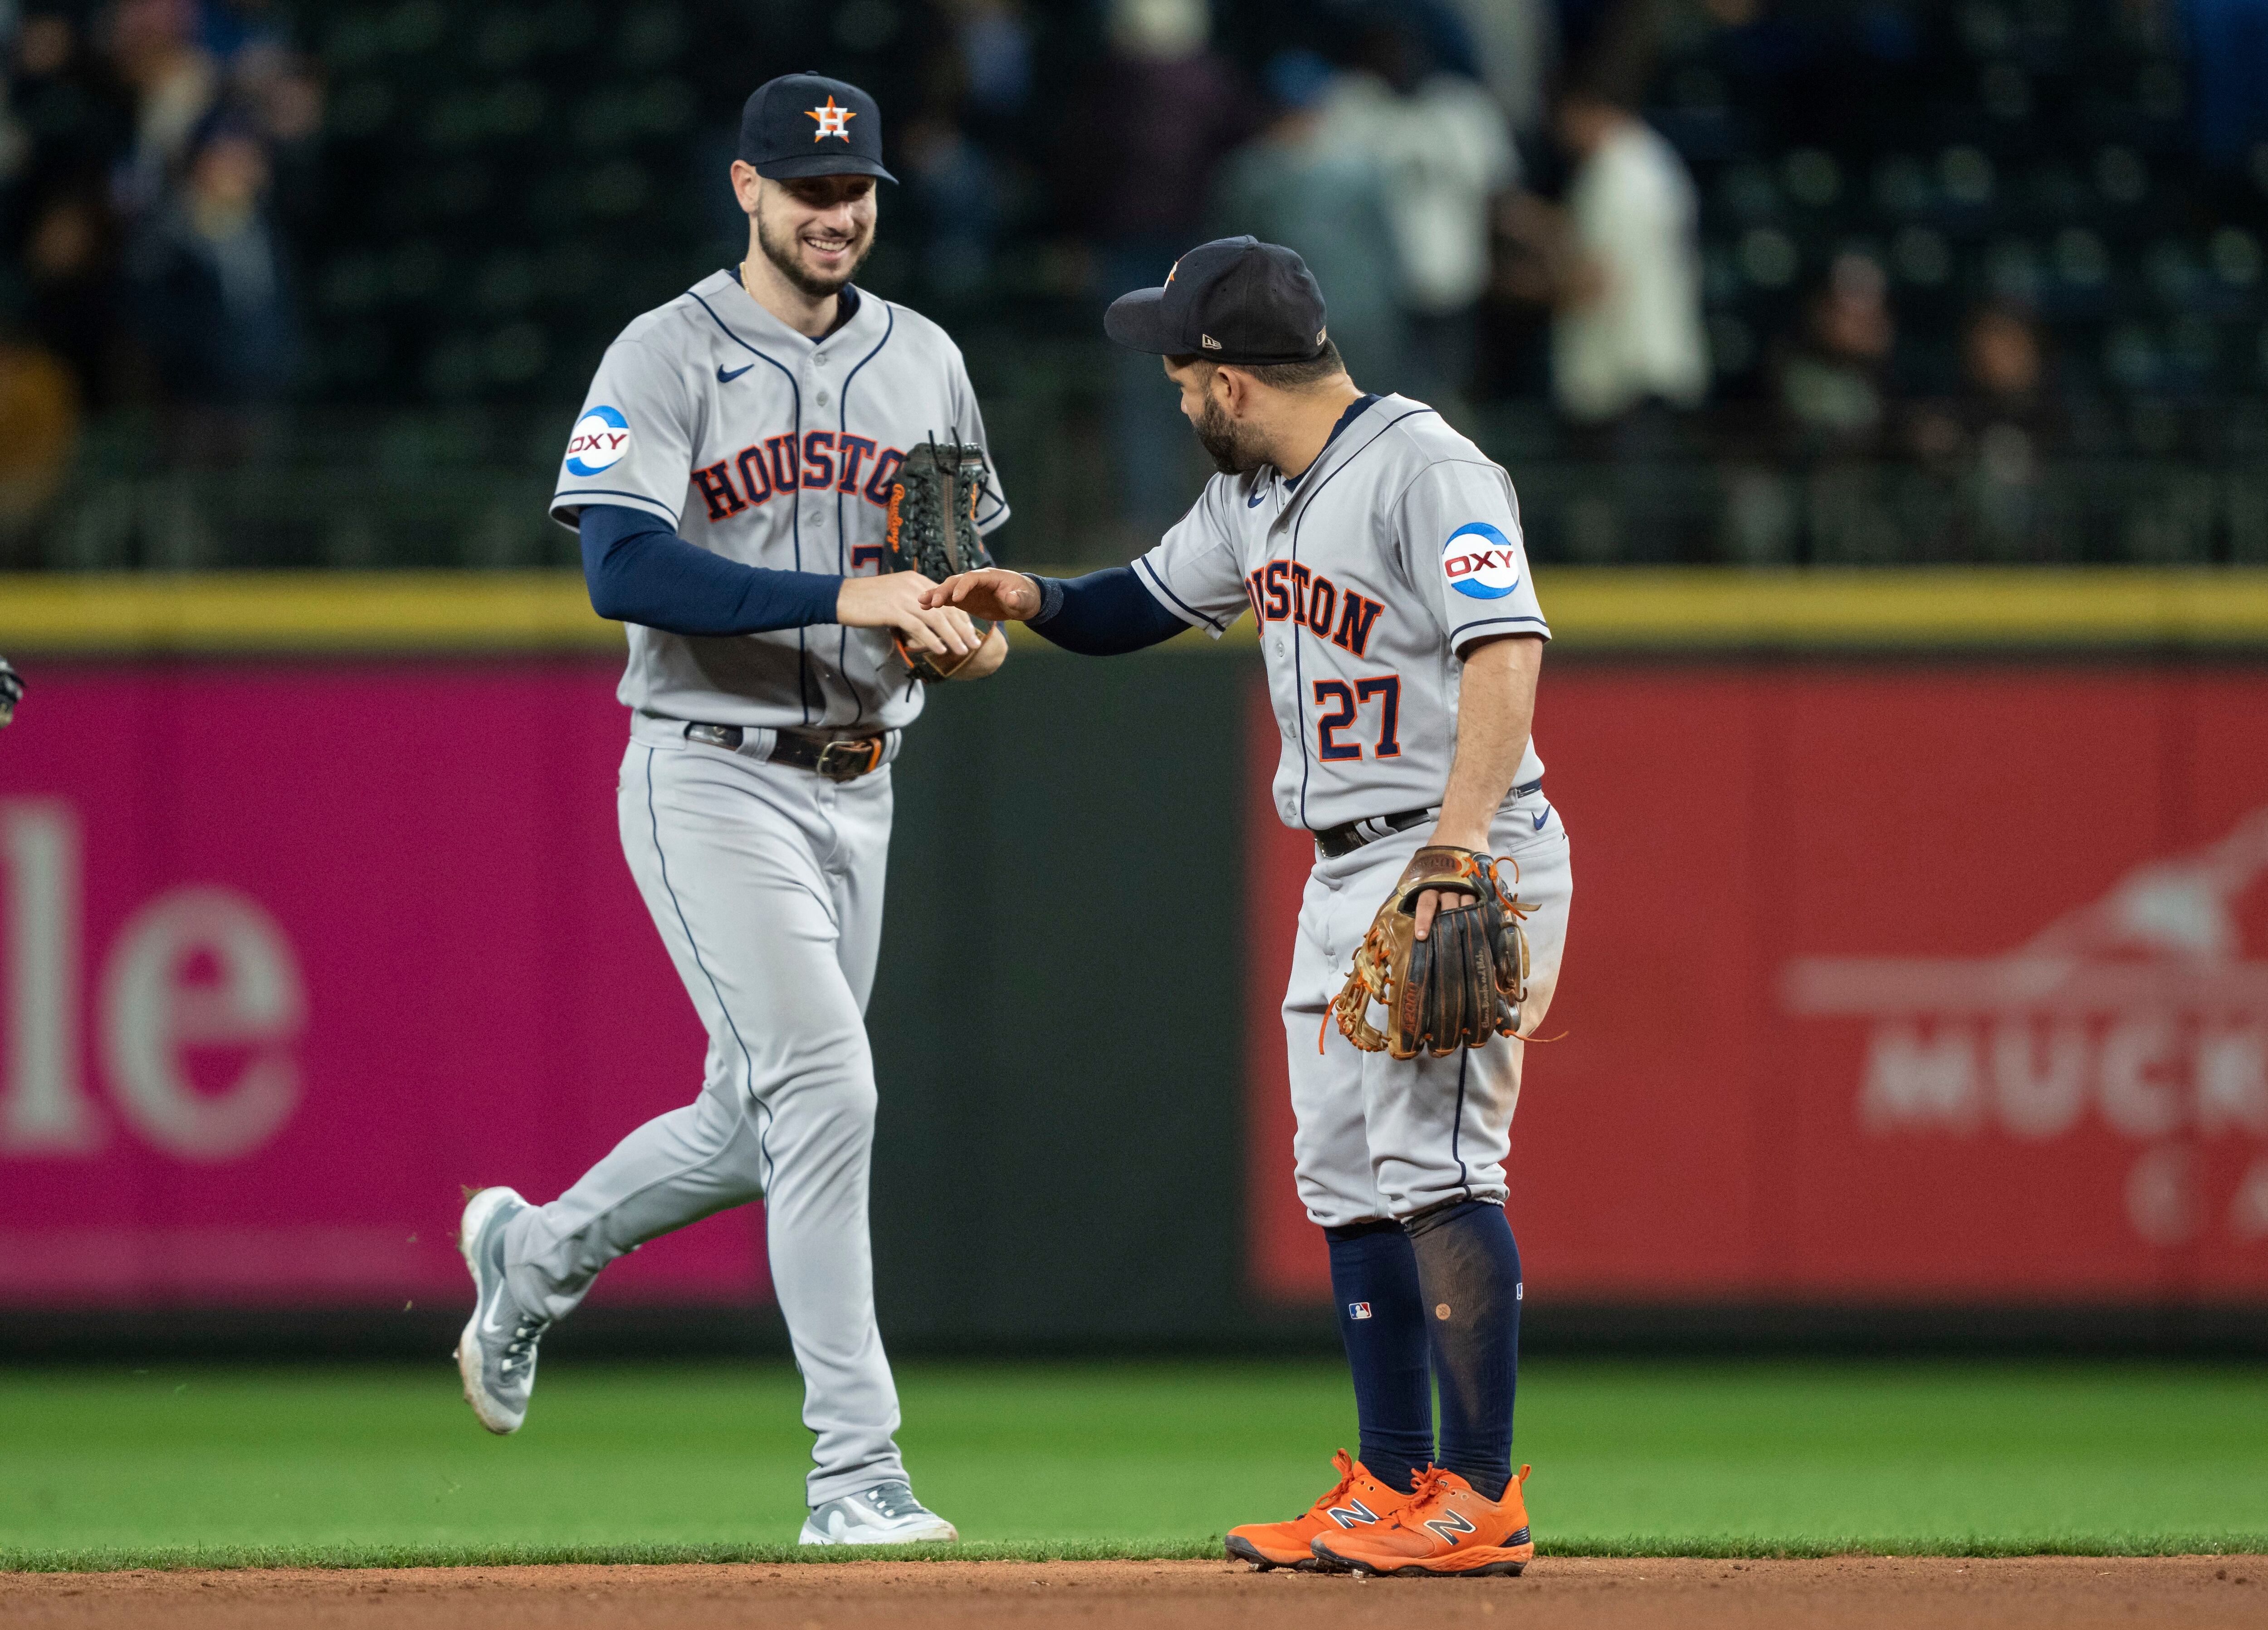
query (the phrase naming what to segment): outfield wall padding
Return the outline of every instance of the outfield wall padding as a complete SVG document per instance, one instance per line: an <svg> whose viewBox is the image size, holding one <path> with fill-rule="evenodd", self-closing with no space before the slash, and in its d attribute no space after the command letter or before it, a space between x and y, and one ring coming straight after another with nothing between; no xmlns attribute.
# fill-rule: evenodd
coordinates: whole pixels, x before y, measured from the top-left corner
<svg viewBox="0 0 2268 1630"><path fill-rule="evenodd" d="M1579 876L1568 966L1516 1126L1513 1206L1539 1321L1552 1309L2064 1306L2169 1311L2268 1306L2268 668L2255 657L1642 657L1572 652L1547 662L1538 733ZM184 657L41 659L20 722L0 739L0 1305L14 1318L180 1308L427 1312L463 1295L450 1236L460 1184L509 1181L546 1197L631 1125L694 1090L703 1041L620 858L612 789L625 731L606 655ZM1249 648L1092 662L1025 649L995 682L941 690L900 761L885 954L871 1022L883 1097L873 1211L885 1330L909 1344L991 1347L1215 1343L1312 1314L1328 1296L1315 1237L1292 1200L1275 997L1305 855L1261 792L1274 740ZM762 1216L749 1210L656 1243L609 1272L593 1310L762 1304Z"/></svg>

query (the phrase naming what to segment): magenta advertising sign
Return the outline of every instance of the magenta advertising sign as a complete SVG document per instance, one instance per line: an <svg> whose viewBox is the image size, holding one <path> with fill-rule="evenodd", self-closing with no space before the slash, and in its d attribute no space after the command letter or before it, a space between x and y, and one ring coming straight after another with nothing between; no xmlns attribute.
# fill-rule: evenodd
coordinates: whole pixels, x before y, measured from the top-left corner
<svg viewBox="0 0 2268 1630"><path fill-rule="evenodd" d="M465 1291L452 1236L461 1186L505 1182L547 1200L629 1128L698 1090L703 1039L627 872L615 833L614 782L627 731L609 660L496 663L74 664L46 669L0 752L0 1307L242 1303L376 1305ZM661 1240L611 1269L598 1295L682 1301L769 1296L757 1207Z"/></svg>

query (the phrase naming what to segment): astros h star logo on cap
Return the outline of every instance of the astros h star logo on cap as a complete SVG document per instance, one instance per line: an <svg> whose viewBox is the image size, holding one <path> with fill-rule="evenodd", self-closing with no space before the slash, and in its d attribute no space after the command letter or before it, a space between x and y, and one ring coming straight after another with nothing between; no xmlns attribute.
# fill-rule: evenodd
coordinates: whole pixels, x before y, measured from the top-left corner
<svg viewBox="0 0 2268 1630"><path fill-rule="evenodd" d="M817 121L819 128L814 137L814 143L831 136L849 143L847 121L857 115L856 110L838 106L830 93L824 106L806 110L806 115Z"/></svg>

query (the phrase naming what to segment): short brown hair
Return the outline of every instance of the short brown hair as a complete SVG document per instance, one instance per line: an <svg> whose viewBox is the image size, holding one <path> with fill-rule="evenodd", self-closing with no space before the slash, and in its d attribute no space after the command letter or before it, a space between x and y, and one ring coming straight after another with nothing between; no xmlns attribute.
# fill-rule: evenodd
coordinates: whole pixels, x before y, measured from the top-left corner
<svg viewBox="0 0 2268 1630"><path fill-rule="evenodd" d="M1344 363L1335 343L1326 338L1321 356L1308 361L1276 363L1221 363L1198 354L1168 356L1167 363L1177 371L1199 363L1215 368L1225 365L1240 367L1263 384L1277 389L1297 392L1314 387L1345 372Z"/></svg>

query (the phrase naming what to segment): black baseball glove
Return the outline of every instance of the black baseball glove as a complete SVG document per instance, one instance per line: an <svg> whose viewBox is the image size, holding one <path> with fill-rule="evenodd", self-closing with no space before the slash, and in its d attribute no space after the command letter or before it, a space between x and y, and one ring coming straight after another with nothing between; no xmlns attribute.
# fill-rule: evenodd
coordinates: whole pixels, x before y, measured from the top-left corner
<svg viewBox="0 0 2268 1630"><path fill-rule="evenodd" d="M885 570L917 570L936 584L957 574L994 565L976 525L976 512L989 480L984 452L976 444L927 441L910 451L895 475L887 507ZM899 654L916 675L926 680L946 679L968 658L964 657L944 667L930 654L911 649L901 635L893 635ZM978 620L976 627L980 644L991 625Z"/></svg>

